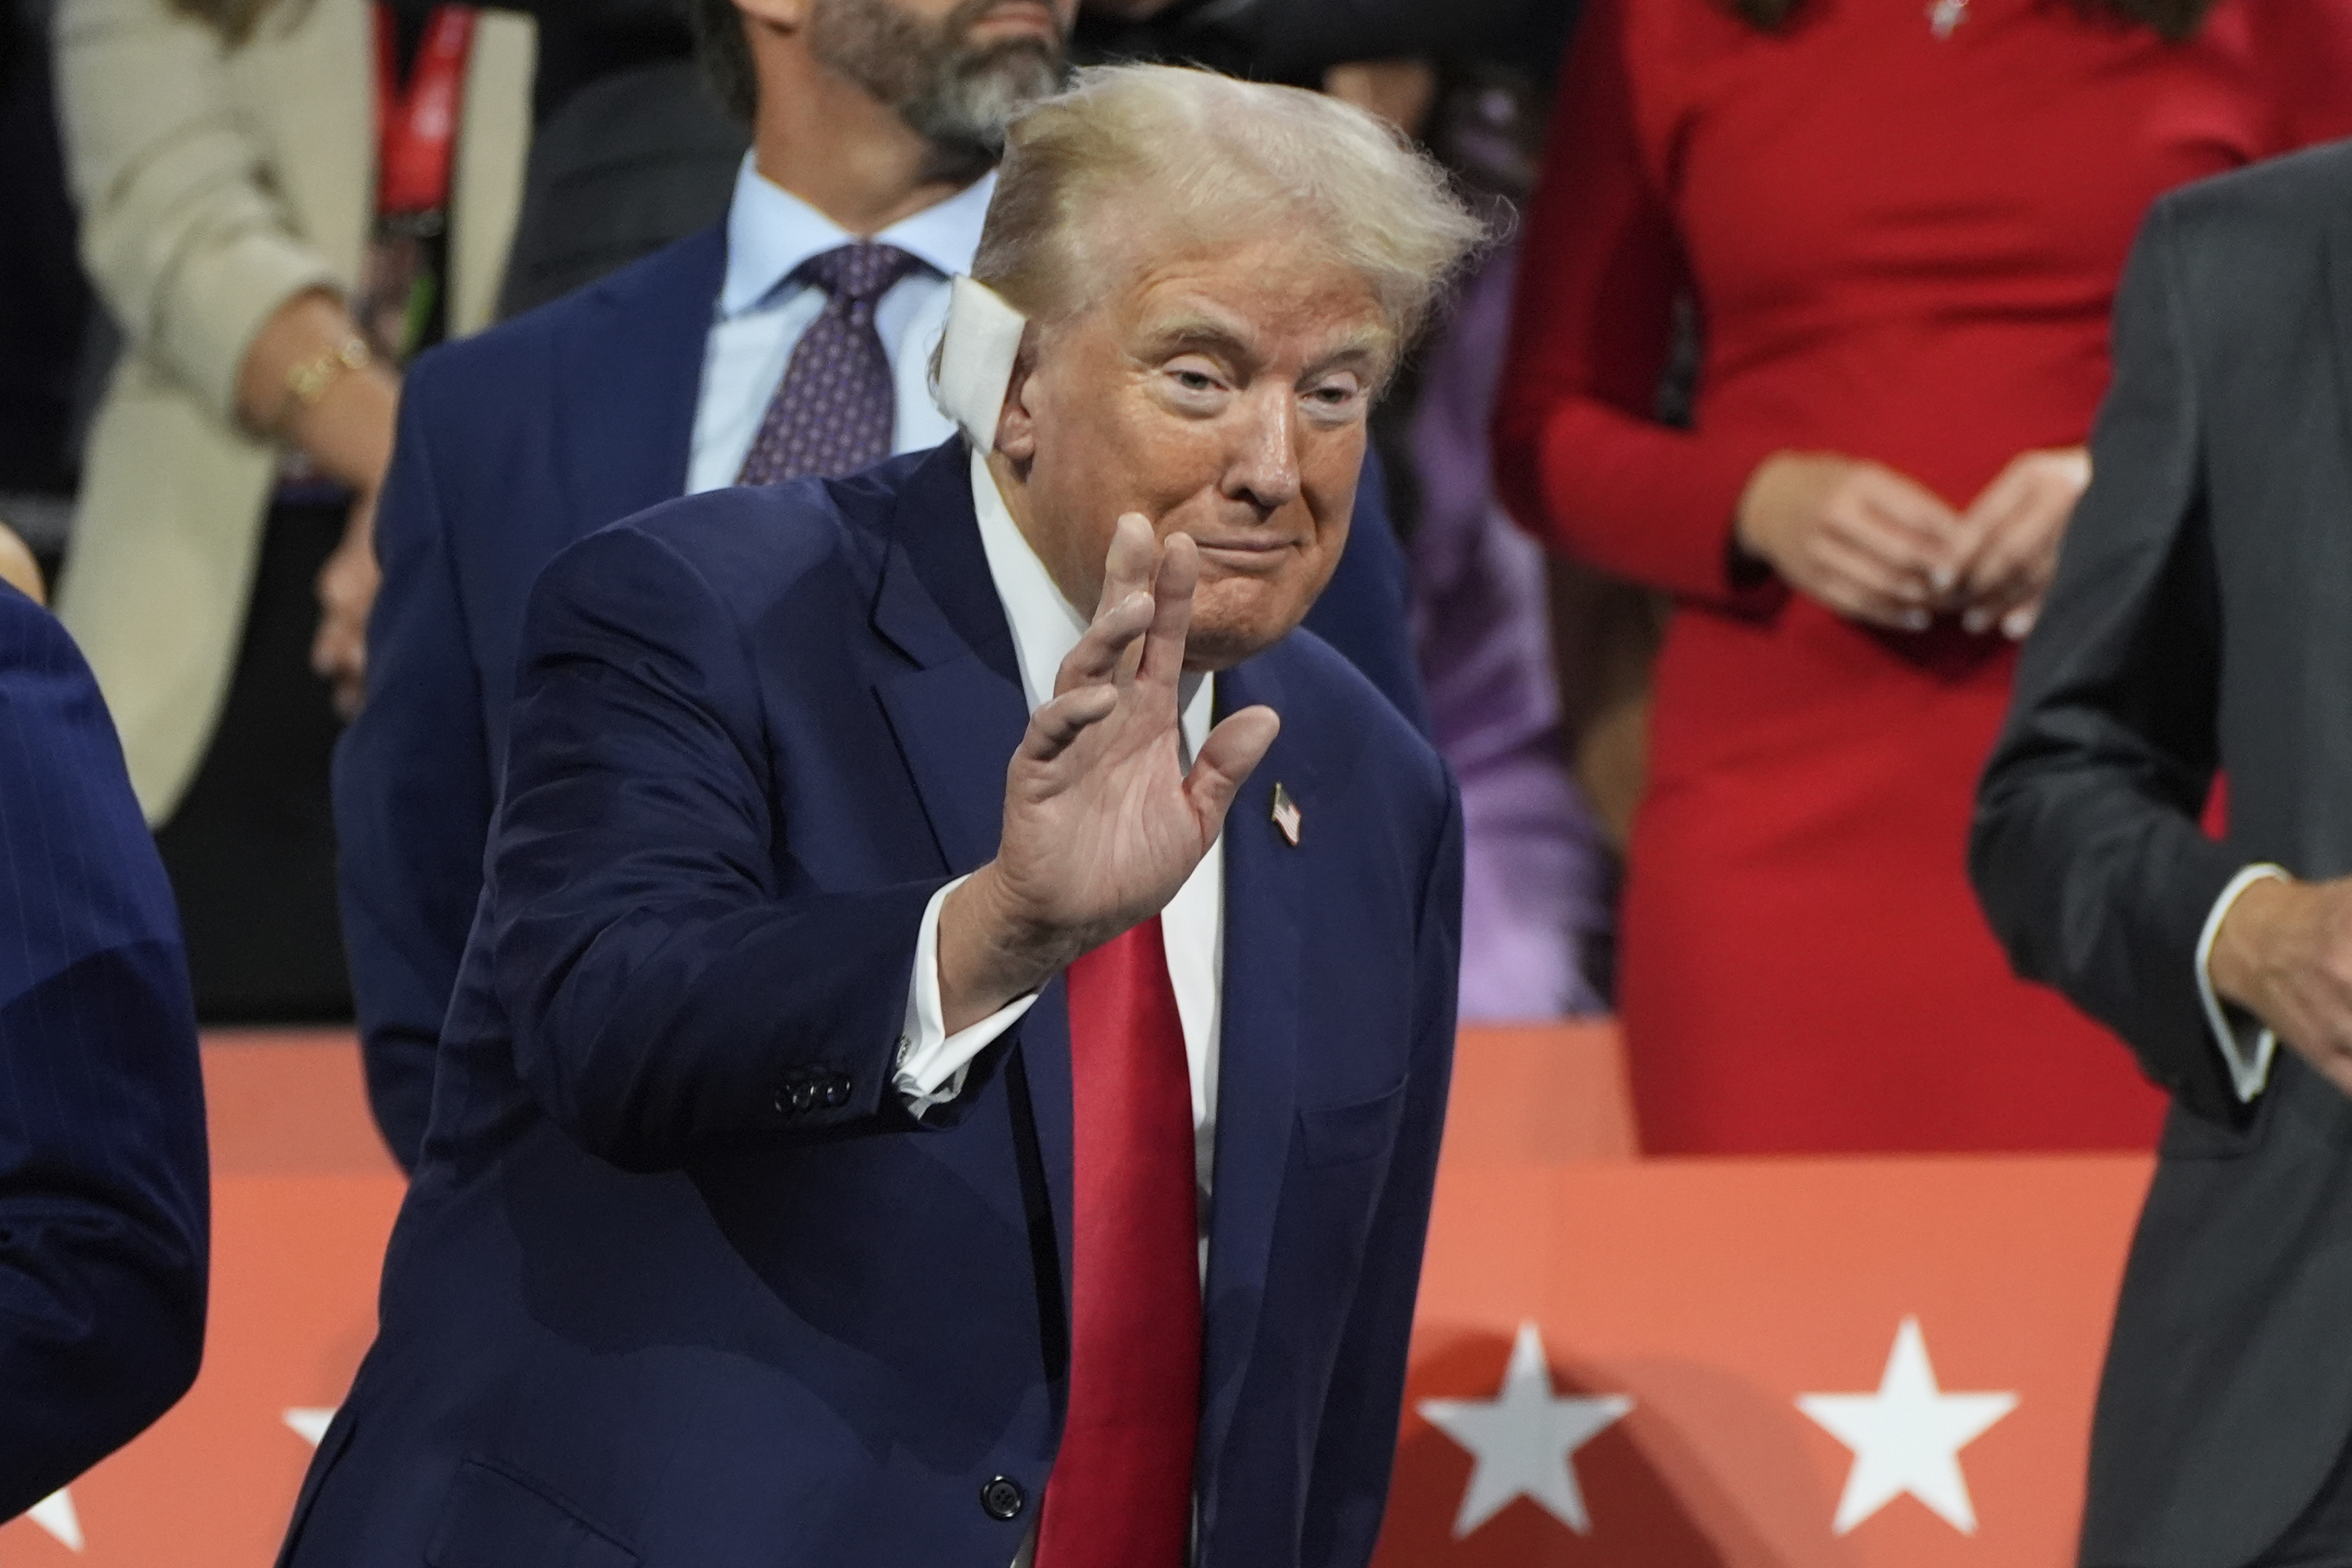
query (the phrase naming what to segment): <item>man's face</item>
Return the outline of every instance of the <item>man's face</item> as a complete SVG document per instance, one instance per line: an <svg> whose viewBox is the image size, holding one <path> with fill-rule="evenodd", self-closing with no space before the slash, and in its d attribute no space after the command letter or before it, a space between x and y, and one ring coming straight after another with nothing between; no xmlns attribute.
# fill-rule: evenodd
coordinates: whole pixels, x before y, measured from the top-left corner
<svg viewBox="0 0 2352 1568"><path fill-rule="evenodd" d="M1039 331L1031 369L1017 380L1000 441L1014 479L1016 516L1064 594L1087 613L1096 608L1110 536L1120 514L1140 511L1161 538L1183 531L1199 544L1202 567L1186 661L1192 669L1226 668L1271 645L1297 626L1331 575L1344 546L1364 452L1368 407L1392 352L1372 293L1353 269L1290 237L1166 256L1113 272L1129 279L1078 315Z"/></svg>
<svg viewBox="0 0 2352 1568"><path fill-rule="evenodd" d="M1001 149L1006 122L1019 107L1056 89L1065 72L1065 44L1078 0L816 0L809 22L809 47L821 64L859 84L938 147L994 158Z"/></svg>

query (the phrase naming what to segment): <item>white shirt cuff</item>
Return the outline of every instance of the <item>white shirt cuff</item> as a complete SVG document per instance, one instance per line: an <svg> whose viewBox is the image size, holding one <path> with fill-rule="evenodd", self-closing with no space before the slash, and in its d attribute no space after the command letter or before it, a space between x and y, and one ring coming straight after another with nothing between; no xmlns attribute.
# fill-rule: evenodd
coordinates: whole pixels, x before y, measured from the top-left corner
<svg viewBox="0 0 2352 1568"><path fill-rule="evenodd" d="M2210 973L2210 957L2219 931L2230 909L2249 886L2264 879L2288 880L2287 872L2276 865L2263 863L2247 866L2228 883L2215 901L2202 929L2196 951L2197 980L2210 1030L2229 1068L2235 1091L2242 1102L2251 1102L2265 1089L2277 1045L2275 1034L2244 1011L2223 1002L2215 990Z"/></svg>
<svg viewBox="0 0 2352 1568"><path fill-rule="evenodd" d="M951 1101L961 1093L971 1062L1024 1015L1037 999L1035 992L1019 998L986 1018L951 1035L946 1030L940 993L938 959L938 926L944 900L968 878L958 878L936 892L927 904L919 928L902 1031L898 1041L893 1082L911 1112L919 1119L930 1108Z"/></svg>

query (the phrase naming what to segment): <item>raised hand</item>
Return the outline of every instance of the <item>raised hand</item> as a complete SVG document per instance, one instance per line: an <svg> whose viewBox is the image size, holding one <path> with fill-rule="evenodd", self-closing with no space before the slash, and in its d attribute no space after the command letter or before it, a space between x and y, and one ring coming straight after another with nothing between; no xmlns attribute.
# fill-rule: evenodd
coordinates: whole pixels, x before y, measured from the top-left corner
<svg viewBox="0 0 2352 1568"><path fill-rule="evenodd" d="M941 909L939 945L942 1005L951 1033L1037 987L1072 959L1163 909L1215 842L1231 801L1274 742L1280 722L1271 708L1255 707L1229 716L1213 729L1189 771L1181 763L1179 686L1199 568L1197 548L1181 532L1160 543L1143 516L1129 513L1115 529L1096 619L1058 671L1055 698L1036 710L1010 765L999 855L951 894Z"/></svg>
<svg viewBox="0 0 2352 1568"><path fill-rule="evenodd" d="M1741 499L1736 523L1738 544L1772 566L1788 584L1850 619L1895 629L1922 631L1959 575L1964 531L1959 516L1927 488L1885 466L1832 454L1780 453L1759 464Z"/></svg>
<svg viewBox="0 0 2352 1568"><path fill-rule="evenodd" d="M2011 461L1962 514L1965 563L1953 592L1967 631L1982 634L1996 627L2014 641L2029 633L2054 574L2063 531L2091 476L2089 454L2080 447L2024 452Z"/></svg>

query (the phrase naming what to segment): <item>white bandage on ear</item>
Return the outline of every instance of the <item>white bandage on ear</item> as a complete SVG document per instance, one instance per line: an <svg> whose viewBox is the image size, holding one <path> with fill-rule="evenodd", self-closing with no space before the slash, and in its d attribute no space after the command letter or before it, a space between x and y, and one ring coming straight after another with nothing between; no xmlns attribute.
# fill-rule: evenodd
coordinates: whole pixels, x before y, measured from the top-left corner
<svg viewBox="0 0 2352 1568"><path fill-rule="evenodd" d="M994 449L998 425L1027 319L988 287L964 275L952 279L950 309L930 386L935 405L961 429L976 451L985 454Z"/></svg>

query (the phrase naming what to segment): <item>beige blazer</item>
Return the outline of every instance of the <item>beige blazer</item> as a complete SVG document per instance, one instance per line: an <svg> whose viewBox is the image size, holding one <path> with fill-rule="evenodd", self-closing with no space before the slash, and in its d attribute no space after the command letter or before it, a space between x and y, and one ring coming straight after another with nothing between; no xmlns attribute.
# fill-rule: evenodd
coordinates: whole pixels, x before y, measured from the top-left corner
<svg viewBox="0 0 2352 1568"><path fill-rule="evenodd" d="M367 0L286 0L248 42L234 49L161 0L62 0L55 22L60 109L87 269L130 343L94 421L58 612L90 662L122 737L132 782L151 823L167 820L192 781L218 721L243 629L278 454L239 429L233 414L238 367L257 331L289 297L316 286L348 292L360 271L373 207L373 40ZM453 336L490 321L518 213L529 137L536 32L527 17L484 12L465 86L451 193L448 318Z"/></svg>

